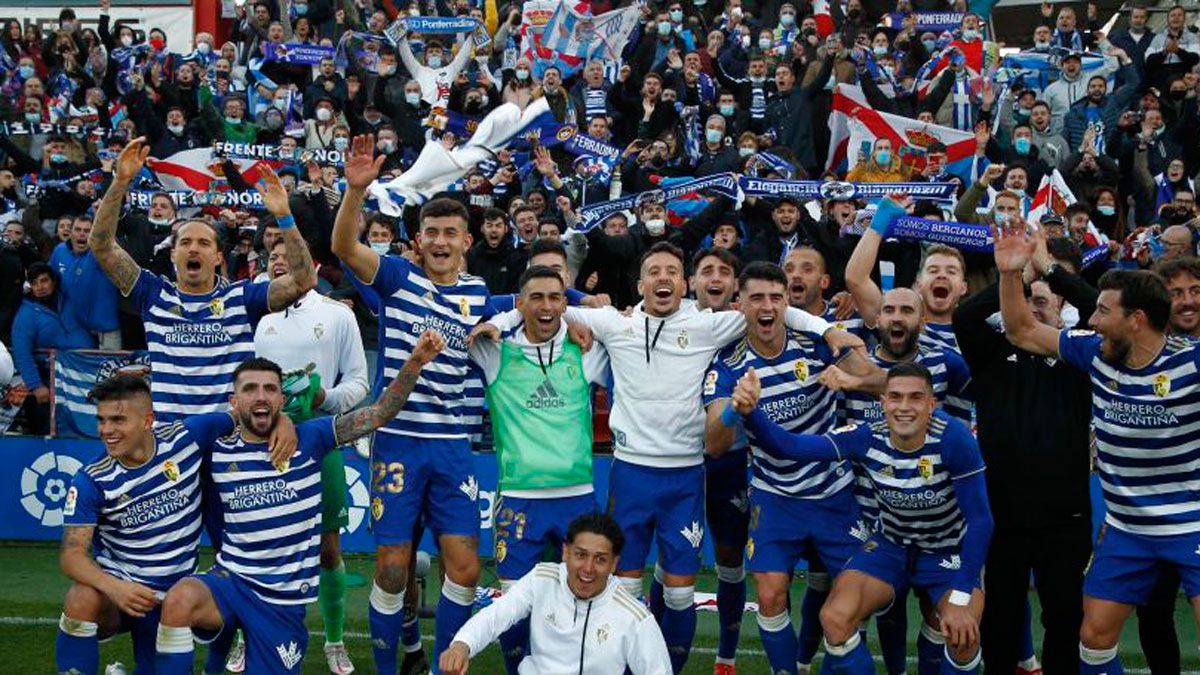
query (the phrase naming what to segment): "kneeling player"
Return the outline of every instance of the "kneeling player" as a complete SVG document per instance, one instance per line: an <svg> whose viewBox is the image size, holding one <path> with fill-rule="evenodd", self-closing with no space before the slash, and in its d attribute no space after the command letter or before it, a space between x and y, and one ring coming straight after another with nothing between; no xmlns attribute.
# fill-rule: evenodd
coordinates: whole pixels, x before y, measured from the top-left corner
<svg viewBox="0 0 1200 675"><path fill-rule="evenodd" d="M153 672L155 635L161 598L173 584L195 570L201 528L199 475L202 453L215 439L234 430L233 418L225 413L198 415L177 423L154 422L149 385L141 378L124 374L99 383L89 396L97 405L97 426L106 454L76 473L64 507L65 525L60 563L63 571L74 583L67 594L56 646L56 671L90 675L98 672L98 638L131 631L138 674Z"/></svg>
<svg viewBox="0 0 1200 675"><path fill-rule="evenodd" d="M247 645L247 673L298 673L306 650L305 605L317 599L321 524L321 467L324 454L369 433L389 421L404 404L423 367L439 353L445 342L435 333L426 330L405 366L373 405L347 414L305 422L298 426L299 447L294 457L271 455L263 443L281 417L283 403L282 374L277 365L265 359L252 359L239 365L234 374L234 393L230 400L240 423L239 433L211 443L211 476L220 496L225 525L215 566L208 572L183 579L173 586L164 600L157 638L157 672L161 675L192 672L194 627L200 640L215 640L222 632L243 629Z"/></svg>
<svg viewBox="0 0 1200 675"><path fill-rule="evenodd" d="M752 370L739 381L730 406L746 416L746 428L775 454L808 461L849 459L869 475L880 515L877 530L852 558L837 579L821 614L826 650L836 672L874 674L875 665L858 632L862 621L890 604L901 589L912 587L937 602L938 627L946 638L946 656L940 669L944 673L976 672L980 661L978 624L983 607L980 573L993 527L983 476L984 465L976 443L966 425L937 410L930 371L915 363L900 363L890 369L883 398L885 421L841 428L822 436L789 434L756 407L763 387Z"/></svg>

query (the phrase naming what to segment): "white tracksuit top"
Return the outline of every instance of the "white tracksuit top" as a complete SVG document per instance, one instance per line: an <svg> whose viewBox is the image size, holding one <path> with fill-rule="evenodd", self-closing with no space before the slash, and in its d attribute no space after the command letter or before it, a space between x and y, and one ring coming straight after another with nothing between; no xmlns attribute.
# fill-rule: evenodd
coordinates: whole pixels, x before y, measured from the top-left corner
<svg viewBox="0 0 1200 675"><path fill-rule="evenodd" d="M519 672L523 675L621 675L627 666L634 675L670 675L672 670L666 645L654 618L644 606L625 591L615 577L610 577L604 591L590 600L579 600L568 587L566 566L562 563L541 563L509 589L502 597L473 616L455 635L454 640L466 644L473 658L505 631L522 619L530 618L530 654L520 663Z"/></svg>

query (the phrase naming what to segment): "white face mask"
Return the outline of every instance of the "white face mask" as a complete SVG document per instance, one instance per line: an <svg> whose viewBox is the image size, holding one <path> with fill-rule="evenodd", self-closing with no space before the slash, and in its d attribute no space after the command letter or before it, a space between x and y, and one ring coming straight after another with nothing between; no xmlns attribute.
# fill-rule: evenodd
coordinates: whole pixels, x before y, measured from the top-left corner
<svg viewBox="0 0 1200 675"><path fill-rule="evenodd" d="M321 108L317 108L316 113L316 118L320 121L329 121L333 116L332 110L323 107Z"/></svg>
<svg viewBox="0 0 1200 675"><path fill-rule="evenodd" d="M645 222L646 231L653 236L659 236L665 232L665 220L661 219L650 219Z"/></svg>
<svg viewBox="0 0 1200 675"><path fill-rule="evenodd" d="M133 41L132 36L126 34L121 36L120 41L122 46L127 48L131 46Z"/></svg>
<svg viewBox="0 0 1200 675"><path fill-rule="evenodd" d="M389 154L393 152L395 148L394 143L390 141L380 141L377 146L381 153L385 154Z"/></svg>
<svg viewBox="0 0 1200 675"><path fill-rule="evenodd" d="M211 52L212 48L210 44L205 42L200 42L202 43L197 44L196 49L197 52L203 55L207 55Z"/></svg>
<svg viewBox="0 0 1200 675"><path fill-rule="evenodd" d="M167 127L170 132L177 135L182 134L184 130L184 125L180 124L176 124L174 125L168 125Z"/></svg>
<svg viewBox="0 0 1200 675"><path fill-rule="evenodd" d="M756 152L753 148L749 147L741 147L737 150L740 157L747 157L752 155Z"/></svg>
<svg viewBox="0 0 1200 675"><path fill-rule="evenodd" d="M427 65L432 68L440 68L443 64L443 60L441 54L430 54L427 59Z"/></svg>
<svg viewBox="0 0 1200 675"><path fill-rule="evenodd" d="M409 92L405 94L405 99L408 104L414 106L418 105L421 99L420 93L413 92Z"/></svg>
<svg viewBox="0 0 1200 675"><path fill-rule="evenodd" d="M376 253L381 256L388 255L391 249L391 244L386 242L372 242L369 247Z"/></svg>
<svg viewBox="0 0 1200 675"><path fill-rule="evenodd" d="M349 144L349 138L345 137L336 137L333 141L333 145L336 150L341 151L345 151Z"/></svg>
<svg viewBox="0 0 1200 675"><path fill-rule="evenodd" d="M530 74L528 69L516 69L515 72L517 79L523 81L528 80Z"/></svg>

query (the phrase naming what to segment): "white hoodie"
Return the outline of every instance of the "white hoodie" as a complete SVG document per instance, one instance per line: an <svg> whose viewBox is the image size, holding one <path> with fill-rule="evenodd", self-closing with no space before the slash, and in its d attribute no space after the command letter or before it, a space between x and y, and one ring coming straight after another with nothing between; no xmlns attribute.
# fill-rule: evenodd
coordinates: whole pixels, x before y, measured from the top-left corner
<svg viewBox="0 0 1200 675"><path fill-rule="evenodd" d="M635 675L670 675L672 671L667 648L656 621L646 608L623 589L615 577L609 577L606 589L590 600L578 600L567 584L568 573L564 563L541 563L510 588L503 596L473 616L454 637L454 641L466 644L472 657L477 655L506 630L524 618L530 618L530 654L519 665L520 675L618 675L628 669Z"/></svg>

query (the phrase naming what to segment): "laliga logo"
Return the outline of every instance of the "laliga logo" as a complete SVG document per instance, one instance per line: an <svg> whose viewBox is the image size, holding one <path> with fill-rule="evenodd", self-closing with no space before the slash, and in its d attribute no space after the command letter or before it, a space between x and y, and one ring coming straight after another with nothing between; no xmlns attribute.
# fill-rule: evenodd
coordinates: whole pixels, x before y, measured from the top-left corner
<svg viewBox="0 0 1200 675"><path fill-rule="evenodd" d="M820 194L823 199L838 199L843 200L853 198L857 191L857 189L852 183L840 181L831 181L822 184L820 187Z"/></svg>
<svg viewBox="0 0 1200 675"><path fill-rule="evenodd" d="M73 457L47 452L34 460L32 464L24 469L21 476L21 504L28 513L45 527L60 527L64 521L63 506L73 475L81 468L82 463Z"/></svg>
<svg viewBox="0 0 1200 675"><path fill-rule="evenodd" d="M359 471L348 465L345 468L345 478L350 500L348 511L348 524L342 529L342 534L350 534L358 530L365 519L370 506L370 495Z"/></svg>

